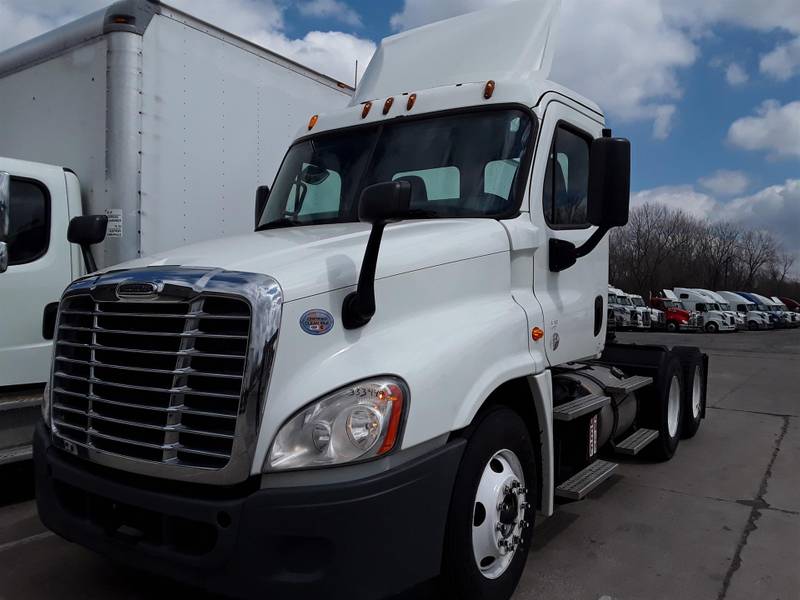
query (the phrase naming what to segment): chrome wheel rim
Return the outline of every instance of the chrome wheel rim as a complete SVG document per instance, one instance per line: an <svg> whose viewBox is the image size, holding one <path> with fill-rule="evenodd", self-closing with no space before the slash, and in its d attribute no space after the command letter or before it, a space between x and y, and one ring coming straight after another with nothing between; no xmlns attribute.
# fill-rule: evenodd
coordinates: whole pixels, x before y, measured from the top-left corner
<svg viewBox="0 0 800 600"><path fill-rule="evenodd" d="M673 438L677 435L679 420L680 406L680 382L676 374L671 381L668 396L668 407L667 418L668 432L670 437Z"/></svg>
<svg viewBox="0 0 800 600"><path fill-rule="evenodd" d="M696 366L694 376L692 390L692 406L693 416L695 420L699 418L702 410L702 369L700 366Z"/></svg>
<svg viewBox="0 0 800 600"><path fill-rule="evenodd" d="M497 579L506 572L522 542L524 531L531 525L524 519L528 507L524 473L520 461L514 452L504 449L494 454L484 467L473 504L472 537L473 552L476 565L482 575L488 579Z"/></svg>

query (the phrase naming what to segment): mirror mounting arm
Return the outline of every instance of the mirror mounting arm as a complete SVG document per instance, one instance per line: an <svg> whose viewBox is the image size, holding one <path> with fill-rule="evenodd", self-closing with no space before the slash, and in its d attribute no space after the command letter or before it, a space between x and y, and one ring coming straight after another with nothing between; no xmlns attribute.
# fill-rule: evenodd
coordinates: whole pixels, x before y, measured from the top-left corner
<svg viewBox="0 0 800 600"><path fill-rule="evenodd" d="M357 290L351 293L345 298L342 309L343 324L346 329L351 330L361 328L370 322L376 311L375 288L375 278L380 247L384 230L386 226L386 221L373 224L370 234L360 272Z"/></svg>
<svg viewBox="0 0 800 600"><path fill-rule="evenodd" d="M606 234L610 231L611 227L599 227L586 242L577 248L572 242L551 238L549 245L549 265L551 272L560 272L568 269L575 265L578 259L589 255L598 245Z"/></svg>

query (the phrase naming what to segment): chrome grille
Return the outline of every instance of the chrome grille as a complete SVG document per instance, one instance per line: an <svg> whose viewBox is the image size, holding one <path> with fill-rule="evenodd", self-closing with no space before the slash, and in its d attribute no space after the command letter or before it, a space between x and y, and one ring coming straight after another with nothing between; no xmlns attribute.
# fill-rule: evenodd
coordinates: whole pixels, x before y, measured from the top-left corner
<svg viewBox="0 0 800 600"><path fill-rule="evenodd" d="M69 442L92 449L137 460L214 469L224 468L231 460L244 389L251 315L249 304L242 298L209 294L194 295L183 301L100 301L88 293L64 297L61 304L55 346L52 386L52 420L55 432Z"/></svg>

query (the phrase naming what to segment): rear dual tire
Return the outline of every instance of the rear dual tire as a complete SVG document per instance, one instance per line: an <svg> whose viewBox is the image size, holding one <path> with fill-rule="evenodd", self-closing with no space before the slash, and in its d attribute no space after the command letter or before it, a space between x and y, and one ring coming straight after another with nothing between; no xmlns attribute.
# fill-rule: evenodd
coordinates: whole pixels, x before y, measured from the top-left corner
<svg viewBox="0 0 800 600"><path fill-rule="evenodd" d="M658 404L656 412L659 435L658 439L652 443L648 450L652 458L658 461L669 461L673 456L681 440L685 409L685 396L684 375L680 360L676 357L672 357L666 363L663 371L656 381L656 397Z"/></svg>

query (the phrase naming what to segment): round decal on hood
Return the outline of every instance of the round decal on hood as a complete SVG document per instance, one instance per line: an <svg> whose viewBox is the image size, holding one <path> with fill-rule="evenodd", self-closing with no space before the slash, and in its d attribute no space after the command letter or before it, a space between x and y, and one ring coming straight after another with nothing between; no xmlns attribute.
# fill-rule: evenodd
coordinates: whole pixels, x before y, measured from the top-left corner
<svg viewBox="0 0 800 600"><path fill-rule="evenodd" d="M311 335L319 336L327 334L333 329L335 320L332 314L325 310L321 309L312 309L303 314L300 319L300 325L303 331Z"/></svg>

